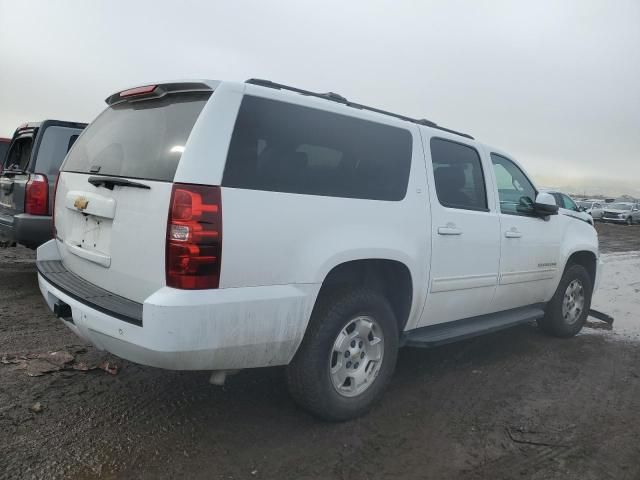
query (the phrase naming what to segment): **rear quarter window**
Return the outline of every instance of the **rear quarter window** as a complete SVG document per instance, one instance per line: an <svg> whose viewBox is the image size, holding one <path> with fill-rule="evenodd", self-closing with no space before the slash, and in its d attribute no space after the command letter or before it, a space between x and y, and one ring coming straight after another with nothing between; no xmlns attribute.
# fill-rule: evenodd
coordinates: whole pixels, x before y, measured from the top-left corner
<svg viewBox="0 0 640 480"><path fill-rule="evenodd" d="M337 197L395 201L402 200L406 193L412 156L412 137L409 130L325 111L254 96L245 96L242 102L232 137L222 182L227 187Z"/></svg>
<svg viewBox="0 0 640 480"><path fill-rule="evenodd" d="M75 142L63 166L64 171L164 181L173 181L182 152L193 127L211 93L181 93L168 95L164 97L117 104L106 109Z"/></svg>

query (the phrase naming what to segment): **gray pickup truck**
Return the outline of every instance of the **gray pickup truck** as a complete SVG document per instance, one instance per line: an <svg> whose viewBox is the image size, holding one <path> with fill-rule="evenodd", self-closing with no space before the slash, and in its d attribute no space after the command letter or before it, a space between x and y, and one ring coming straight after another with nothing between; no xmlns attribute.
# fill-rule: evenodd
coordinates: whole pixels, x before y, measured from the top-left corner
<svg viewBox="0 0 640 480"><path fill-rule="evenodd" d="M26 123L17 128L5 156L0 157L0 245L9 246L20 244L34 249L52 237L51 217L53 195L59 169L67 153L86 125L82 123L53 120L46 120L42 122Z"/></svg>

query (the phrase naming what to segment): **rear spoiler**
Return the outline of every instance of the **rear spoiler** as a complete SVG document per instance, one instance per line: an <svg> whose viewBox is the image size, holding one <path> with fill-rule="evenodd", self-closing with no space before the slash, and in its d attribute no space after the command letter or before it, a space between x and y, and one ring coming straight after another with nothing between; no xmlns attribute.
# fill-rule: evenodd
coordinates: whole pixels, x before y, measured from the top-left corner
<svg viewBox="0 0 640 480"><path fill-rule="evenodd" d="M14 138L20 135L28 134L32 134L41 129L43 130L52 126L57 126L82 129L86 128L87 124L85 123L51 119L38 122L27 122L20 125L16 129L12 138ZM2 141L1 137L0 141Z"/></svg>
<svg viewBox="0 0 640 480"><path fill-rule="evenodd" d="M108 97L105 102L110 106L124 102L129 102L153 98L160 98L170 93L193 92L210 92L214 90L207 84L195 82L189 82L187 83L172 83L156 85L150 85L133 88L118 92Z"/></svg>

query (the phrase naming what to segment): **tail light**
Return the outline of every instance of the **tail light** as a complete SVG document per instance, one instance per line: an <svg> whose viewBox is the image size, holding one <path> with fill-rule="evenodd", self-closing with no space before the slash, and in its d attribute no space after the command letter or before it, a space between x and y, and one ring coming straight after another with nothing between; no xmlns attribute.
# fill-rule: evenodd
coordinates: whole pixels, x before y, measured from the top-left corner
<svg viewBox="0 0 640 480"><path fill-rule="evenodd" d="M57 231L55 223L55 203L58 185L58 184L60 177L60 172L58 172L53 193L52 202L52 210L51 208L52 214L52 235L54 239L57 238Z"/></svg>
<svg viewBox="0 0 640 480"><path fill-rule="evenodd" d="M167 230L166 251L166 286L182 289L211 289L218 288L220 275L222 240L222 219L220 187L175 183L172 190Z"/></svg>
<svg viewBox="0 0 640 480"><path fill-rule="evenodd" d="M28 181L27 180L25 195L25 213L33 215L48 215L48 184L47 179L44 175L38 174L31 174Z"/></svg>

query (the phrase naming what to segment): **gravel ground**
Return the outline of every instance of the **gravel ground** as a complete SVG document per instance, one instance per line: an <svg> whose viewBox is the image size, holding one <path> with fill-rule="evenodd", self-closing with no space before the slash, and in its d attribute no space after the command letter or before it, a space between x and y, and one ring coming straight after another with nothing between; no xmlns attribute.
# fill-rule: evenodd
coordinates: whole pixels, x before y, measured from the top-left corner
<svg viewBox="0 0 640 480"><path fill-rule="evenodd" d="M600 251L603 253L632 251L640 251L640 225L636 225L630 226L599 222L596 222L595 226L599 236L600 246Z"/></svg>
<svg viewBox="0 0 640 480"><path fill-rule="evenodd" d="M208 372L169 372L133 364L98 352L81 342L48 312L38 290L32 252L19 248L0 251L0 478L185 478L230 479L257 478L292 479L331 478L367 479L398 478L431 478L640 479L640 426L636 417L640 407L640 354L637 319L640 308L640 254L605 254L605 274L593 306L616 316L613 330L602 329L603 323L591 322L581 335L566 341L543 336L533 324L430 350L403 348L394 380L381 402L364 418L339 425L320 423L296 408L287 395L280 368L245 371L231 378L224 388L207 385ZM598 224L603 252L640 251L640 228ZM38 376L47 364L42 357L68 363L63 369ZM115 376L104 371L119 367ZM71 356L50 355L63 350Z"/></svg>

